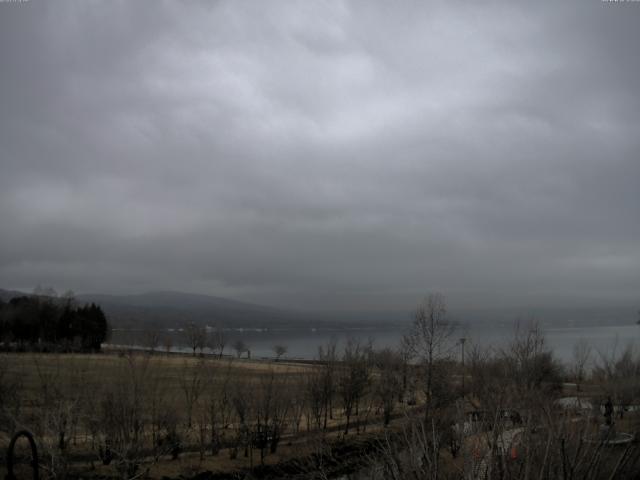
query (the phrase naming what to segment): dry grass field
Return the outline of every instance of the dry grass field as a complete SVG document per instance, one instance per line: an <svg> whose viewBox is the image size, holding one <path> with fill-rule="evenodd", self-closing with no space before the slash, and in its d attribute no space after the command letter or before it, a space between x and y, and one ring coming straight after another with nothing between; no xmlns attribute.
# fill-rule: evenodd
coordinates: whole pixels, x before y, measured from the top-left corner
<svg viewBox="0 0 640 480"><path fill-rule="evenodd" d="M437 472L444 479L460 479L469 468L503 469L503 479L518 479L525 469L574 469L576 478L625 478L640 471L640 451L637 441L621 448L607 445L602 435L605 418L600 409L603 399L612 398L616 407L610 417L616 432L628 432L630 439L640 431L640 412L632 408L637 398L637 368L625 368L628 363L618 359L610 370L595 370L578 385L569 381L547 352L529 354L528 343L515 344L514 355L471 355L465 370L449 359L430 365L406 362L396 352L377 351L355 344L318 362L303 363L111 350L101 354L0 353L0 449L5 450L13 433L24 428L34 434L40 454L41 478L193 478L205 471L223 478L299 478L295 474L314 472L315 478L338 478L340 474L382 465L390 472L410 471L427 478ZM581 397L592 406L587 410L561 407L557 402L561 397ZM426 394L427 368L431 368L431 399ZM0 476L6 476L4 460L0 460ZM600 474L616 470L617 477Z"/></svg>
<svg viewBox="0 0 640 480"><path fill-rule="evenodd" d="M322 405L310 406L309 389L326 375L326 367L319 364L178 355L150 354L143 352L111 352L102 354L53 354L31 353L0 355L5 423L14 427L0 429L0 449L7 449L11 431L24 428L34 433L40 450L41 461L50 477L73 472L78 474L129 477L143 469L145 477L154 478L194 474L200 471L228 472L239 471L262 464L271 465L297 458L303 458L326 447L326 443L344 437L345 416L337 397L322 412ZM362 394L351 420L352 434L378 431L382 427L380 410L372 383L381 376L373 370L367 373L368 390ZM337 390L339 378L335 370L332 388ZM111 452L111 462L104 461L107 447ZM256 436L262 428L266 433L262 441Z"/></svg>

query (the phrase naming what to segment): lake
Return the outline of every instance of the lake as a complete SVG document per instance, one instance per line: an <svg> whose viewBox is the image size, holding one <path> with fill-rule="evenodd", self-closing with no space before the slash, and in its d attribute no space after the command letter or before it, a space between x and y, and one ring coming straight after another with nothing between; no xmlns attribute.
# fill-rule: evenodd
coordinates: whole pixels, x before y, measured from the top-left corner
<svg viewBox="0 0 640 480"><path fill-rule="evenodd" d="M372 325L353 324L342 327L302 326L275 329L261 328L225 329L226 344L225 353L230 354L234 353L231 346L237 339L242 341L250 348L252 358L273 357L273 345L282 345L287 347L286 358L311 359L317 358L319 346L326 345L333 340L337 342L339 352L350 337L365 342L370 339L376 348L396 348L411 325L406 324ZM597 358L599 354L609 355L614 351L619 353L628 345L633 345L636 349L640 343L640 325L623 325L541 326L547 345L554 350L555 357L566 363L571 362L574 345L581 340L585 340L593 349L593 356ZM506 347L514 337L515 322L486 323L461 325L452 337L453 342L462 337L467 338L466 349L473 344L497 349ZM139 331L114 330L110 344L118 345L140 345L143 333ZM171 329L168 334L172 335L173 351L189 351L185 345L183 332Z"/></svg>

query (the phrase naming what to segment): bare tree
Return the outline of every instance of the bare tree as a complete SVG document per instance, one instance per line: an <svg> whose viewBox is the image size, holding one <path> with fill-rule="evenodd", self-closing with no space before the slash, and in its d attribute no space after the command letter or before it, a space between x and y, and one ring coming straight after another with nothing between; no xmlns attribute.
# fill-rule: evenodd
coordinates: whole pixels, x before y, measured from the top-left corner
<svg viewBox="0 0 640 480"><path fill-rule="evenodd" d="M250 432L251 430L251 421L254 414L256 397L253 394L253 389L246 380L247 379L237 376L233 376L229 385L230 396L235 415L234 423L237 424L235 431L235 440L230 451L230 456L232 460L237 456L239 448L243 445L245 457L249 456L251 444Z"/></svg>
<svg viewBox="0 0 640 480"><path fill-rule="evenodd" d="M343 359L338 372L338 390L342 402L345 419L345 426L344 433L348 435L349 431L351 417L353 413L358 414L359 404L370 381L370 372L368 366L366 350L355 340L349 339L345 347Z"/></svg>
<svg viewBox="0 0 640 480"><path fill-rule="evenodd" d="M205 327L195 325L193 322L184 327L185 339L188 345L192 350L194 356L196 355L196 351L198 348L201 352L205 346L207 336Z"/></svg>
<svg viewBox="0 0 640 480"><path fill-rule="evenodd" d="M599 352L599 358L594 367L593 372L593 376L601 386L603 398L610 397L615 404L614 408L622 418L625 409L632 401L640 396L640 357L637 356L633 347L630 343L619 355L617 352L617 344L610 353Z"/></svg>
<svg viewBox="0 0 640 480"><path fill-rule="evenodd" d="M326 346L320 346L318 350L318 359L322 362L321 377L321 398L323 406L322 409L324 416L323 429L326 430L329 419L333 419L333 402L336 391L337 347L337 341L333 337Z"/></svg>
<svg viewBox="0 0 640 480"><path fill-rule="evenodd" d="M244 341L240 340L238 340L234 342L232 346L233 348L236 352L238 358L240 358L243 353L249 350L248 349L248 348Z"/></svg>
<svg viewBox="0 0 640 480"><path fill-rule="evenodd" d="M390 422L392 413L395 407L398 396L398 391L402 386L402 382L400 378L402 369L402 361L399 355L388 348L376 353L375 360L375 365L379 374L374 389L375 395L383 412L383 423L386 427Z"/></svg>
<svg viewBox="0 0 640 480"><path fill-rule="evenodd" d="M143 446L143 437L146 425L145 404L145 385L150 375L149 364L149 357L132 354L128 354L119 360L119 369L113 381L104 385L103 395L99 404L99 408L95 414L97 416L101 440L100 444L99 455L105 465L113 462L121 478L129 479L137 475L145 454Z"/></svg>
<svg viewBox="0 0 640 480"><path fill-rule="evenodd" d="M319 430L322 426L322 421L324 410L326 403L324 400L324 379L322 371L314 369L307 372L305 390L307 399L306 404L308 409L307 414L307 429L310 430L310 423L315 423L315 427Z"/></svg>
<svg viewBox="0 0 640 480"><path fill-rule="evenodd" d="M170 332L166 332L164 336L163 337L163 346L167 355L169 355L173 346L173 341L172 336Z"/></svg>
<svg viewBox="0 0 640 480"><path fill-rule="evenodd" d="M380 441L379 448L371 460L371 464L377 466L380 478L396 480L404 480L409 478L418 479L429 479L448 478L440 473L440 444L433 430L421 422L409 422L398 435L386 430L384 440Z"/></svg>
<svg viewBox="0 0 640 480"><path fill-rule="evenodd" d="M413 342L410 336L404 335L401 340L398 349L398 353L401 363L401 384L398 390L398 399L400 402L404 402L409 388L409 383L410 361L414 358L415 354L413 346ZM411 395L415 395L414 391Z"/></svg>
<svg viewBox="0 0 640 480"><path fill-rule="evenodd" d="M291 426L295 434L300 434L300 425L304 414L307 408L307 399L304 384L301 384L299 380L292 384L290 392L291 396L291 414L290 416Z"/></svg>
<svg viewBox="0 0 640 480"><path fill-rule="evenodd" d="M185 399L185 404L187 416L187 428L191 429L194 409L203 392L205 385L205 367L203 359L194 364L186 361L183 364L182 371L179 379L181 389Z"/></svg>
<svg viewBox="0 0 640 480"><path fill-rule="evenodd" d="M12 372L9 366L8 356L2 352L0 355L0 424L4 426L4 430L9 433L13 433L15 429L20 410L20 398L24 383L17 372Z"/></svg>
<svg viewBox="0 0 640 480"><path fill-rule="evenodd" d="M447 310L444 295L437 293L431 293L417 306L414 316L412 329L405 341L415 356L419 358L425 373L424 377L426 402L425 407L425 418L429 417L434 395L433 388L438 362L449 357L452 348L451 339L456 327L446 319Z"/></svg>
<svg viewBox="0 0 640 480"><path fill-rule="evenodd" d="M260 450L260 459L263 464L267 447L271 453L276 453L284 428L291 402L291 398L289 394L288 375L284 374L277 374L271 369L266 373L260 376L258 387L254 392L254 422L251 429L254 446Z"/></svg>
<svg viewBox="0 0 640 480"><path fill-rule="evenodd" d="M209 432L209 444L212 455L217 455L225 439L224 438L225 433L231 423L231 419L233 407L232 402L230 388L232 372L231 365L231 360L223 369L217 362L209 362L206 371L205 401L206 411L206 420L208 424Z"/></svg>
<svg viewBox="0 0 640 480"><path fill-rule="evenodd" d="M591 357L592 349L589 343L585 339L581 339L573 346L573 352L572 375L578 391L580 390L580 385L584 379L586 371L586 367Z"/></svg>
<svg viewBox="0 0 640 480"><path fill-rule="evenodd" d="M559 380L560 366L553 357L553 352L547 347L545 337L536 321L532 320L523 325L517 323L514 338L507 350L503 351L502 355L510 372L510 376L520 396L526 399L529 392L540 391L544 381L546 387L555 387Z"/></svg>
<svg viewBox="0 0 640 480"><path fill-rule="evenodd" d="M275 345L273 348L273 352L275 353L276 357L276 361L279 361L281 357L283 357L287 352L287 347L283 345Z"/></svg>
<svg viewBox="0 0 640 480"><path fill-rule="evenodd" d="M225 346L227 341L226 337L222 328L217 326L208 333L207 340L207 345L209 349L213 352L217 353L218 358L222 358Z"/></svg>
<svg viewBox="0 0 640 480"><path fill-rule="evenodd" d="M161 338L160 333L157 329L153 328L143 332L142 341L142 345L147 349L150 354L153 354L160 344Z"/></svg>
<svg viewBox="0 0 640 480"><path fill-rule="evenodd" d="M151 434L149 439L151 448L157 461L160 454L164 453L166 450L165 440L170 436L168 432L173 429L167 428L170 423L171 417L175 417L175 413L173 408L169 399L167 384L165 380L159 373L165 371L166 367L162 359L159 357L149 369L149 374L144 380L144 384L146 403L146 408Z"/></svg>
<svg viewBox="0 0 640 480"><path fill-rule="evenodd" d="M32 417L32 427L41 440L42 456L47 461L43 466L51 477L64 477L68 471L68 460L69 444L77 426L80 416L77 412L85 397L86 374L85 363L68 362L58 355L46 358L46 362L42 362L40 357L36 355L32 359L37 373L39 394L35 403L38 414Z"/></svg>

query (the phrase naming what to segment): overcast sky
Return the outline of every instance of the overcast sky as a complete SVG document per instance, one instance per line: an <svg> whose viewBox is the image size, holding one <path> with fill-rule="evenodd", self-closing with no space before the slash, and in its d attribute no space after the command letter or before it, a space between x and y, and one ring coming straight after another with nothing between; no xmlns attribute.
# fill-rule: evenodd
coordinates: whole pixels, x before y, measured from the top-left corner
<svg viewBox="0 0 640 480"><path fill-rule="evenodd" d="M283 306L335 309L397 309L413 305L426 292L441 291L457 306L639 304L640 291L640 2L606 3L599 0L533 2L145 1L32 1L0 4L0 287L32 289L37 283L80 292L125 293L170 289L211 294Z"/></svg>

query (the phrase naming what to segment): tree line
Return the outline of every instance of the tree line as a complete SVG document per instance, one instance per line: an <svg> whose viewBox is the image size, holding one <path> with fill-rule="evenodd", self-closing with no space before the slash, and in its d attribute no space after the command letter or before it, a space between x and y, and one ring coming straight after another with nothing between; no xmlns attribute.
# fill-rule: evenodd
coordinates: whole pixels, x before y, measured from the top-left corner
<svg viewBox="0 0 640 480"><path fill-rule="evenodd" d="M71 294L60 297L33 294L15 297L6 302L0 301L0 339L5 349L52 351L99 351L103 342L107 339L110 331L109 323L101 307L93 303L79 306Z"/></svg>

